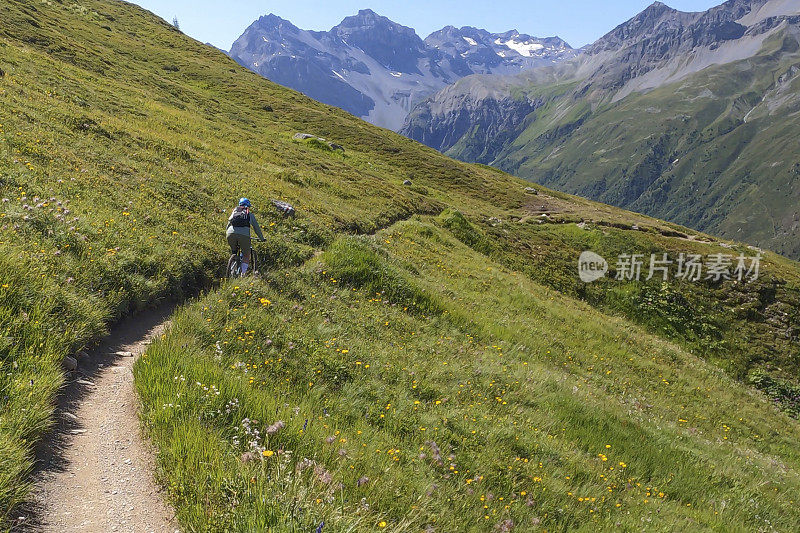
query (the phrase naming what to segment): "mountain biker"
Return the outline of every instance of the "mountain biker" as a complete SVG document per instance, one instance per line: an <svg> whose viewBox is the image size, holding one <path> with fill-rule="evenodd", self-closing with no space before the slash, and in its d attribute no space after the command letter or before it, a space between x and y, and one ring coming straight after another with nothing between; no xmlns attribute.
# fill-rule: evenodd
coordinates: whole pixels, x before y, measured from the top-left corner
<svg viewBox="0 0 800 533"><path fill-rule="evenodd" d="M251 256L251 244L250 227L252 226L256 234L261 242L265 241L260 227L255 216L251 211L251 202L246 198L241 198L237 206L233 211L228 220L226 234L226 238L233 255L239 249L242 253L241 275L245 275L249 267Z"/></svg>

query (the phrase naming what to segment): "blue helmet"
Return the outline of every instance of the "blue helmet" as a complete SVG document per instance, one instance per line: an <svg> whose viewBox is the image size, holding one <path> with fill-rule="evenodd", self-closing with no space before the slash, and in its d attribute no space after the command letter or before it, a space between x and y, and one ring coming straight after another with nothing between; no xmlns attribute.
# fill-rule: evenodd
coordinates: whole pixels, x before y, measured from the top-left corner
<svg viewBox="0 0 800 533"><path fill-rule="evenodd" d="M240 206L249 207L247 208L251 207L251 203L249 199L245 198L241 198L239 201L238 205Z"/></svg>

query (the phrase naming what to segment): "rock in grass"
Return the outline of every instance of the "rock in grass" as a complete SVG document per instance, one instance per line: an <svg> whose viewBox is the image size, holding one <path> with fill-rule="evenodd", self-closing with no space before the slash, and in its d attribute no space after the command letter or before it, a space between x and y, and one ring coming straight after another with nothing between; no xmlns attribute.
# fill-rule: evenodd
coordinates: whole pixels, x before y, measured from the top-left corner
<svg viewBox="0 0 800 533"><path fill-rule="evenodd" d="M247 452L243 453L240 457L240 461L243 463L249 463L257 460L260 459L260 455L255 452L250 451L252 452Z"/></svg>
<svg viewBox="0 0 800 533"><path fill-rule="evenodd" d="M407 179L403 182L404 187L405 186L410 186L412 185L412 181Z"/></svg>
<svg viewBox="0 0 800 533"><path fill-rule="evenodd" d="M531 194L538 195L538 190L532 187L525 187L525 189L524 189L526 193Z"/></svg>
<svg viewBox="0 0 800 533"><path fill-rule="evenodd" d="M331 150L344 152L345 150L343 146L339 144L333 142L329 142L328 145L331 149Z"/></svg>
<svg viewBox="0 0 800 533"><path fill-rule="evenodd" d="M285 427L285 422L281 420L278 421L271 425L266 429L266 433L269 435L273 435L277 433L282 429Z"/></svg>
<svg viewBox="0 0 800 533"><path fill-rule="evenodd" d="M62 364L65 369L69 371L75 371L78 367L78 363L76 359L70 356L65 356Z"/></svg>
<svg viewBox="0 0 800 533"><path fill-rule="evenodd" d="M310 134L299 132L294 134L293 139L297 140L318 139L320 138Z"/></svg>
<svg viewBox="0 0 800 533"><path fill-rule="evenodd" d="M286 202L281 201L276 199L272 199L271 202L276 209L282 214L286 217L294 217L296 213L295 208L291 205Z"/></svg>

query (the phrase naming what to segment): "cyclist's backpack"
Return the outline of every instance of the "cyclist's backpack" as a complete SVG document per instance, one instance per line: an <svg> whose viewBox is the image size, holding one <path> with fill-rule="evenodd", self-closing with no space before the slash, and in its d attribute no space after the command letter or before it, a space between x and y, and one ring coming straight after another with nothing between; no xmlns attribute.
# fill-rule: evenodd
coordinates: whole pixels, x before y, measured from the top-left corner
<svg viewBox="0 0 800 533"><path fill-rule="evenodd" d="M233 227L250 227L250 217L249 208L245 206L237 206L234 210L230 218L230 222Z"/></svg>

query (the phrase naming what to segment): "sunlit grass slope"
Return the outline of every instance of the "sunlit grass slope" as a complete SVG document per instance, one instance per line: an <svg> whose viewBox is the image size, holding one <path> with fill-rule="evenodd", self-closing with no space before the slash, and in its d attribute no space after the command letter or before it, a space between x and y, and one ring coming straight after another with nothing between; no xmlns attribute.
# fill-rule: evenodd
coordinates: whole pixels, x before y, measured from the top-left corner
<svg viewBox="0 0 800 533"><path fill-rule="evenodd" d="M269 280L230 283L182 311L167 335L152 346L136 366L137 385L145 405L144 419L160 449L160 473L178 507L179 517L189 530L292 531L353 531L642 530L794 530L800 522L796 498L800 484L797 422L704 361L624 320L612 318L500 266L455 240L448 232L429 223L412 220L370 236L338 239L320 258L299 269L275 272Z"/></svg>
<svg viewBox="0 0 800 533"><path fill-rule="evenodd" d="M161 299L191 292L210 283L225 257L222 235L225 213L240 194L251 197L269 226L268 200L273 197L291 200L306 216L288 226L274 219L266 255L271 262L295 263L303 260L337 231L368 232L416 212L438 212L442 198L476 196L509 203L522 192L502 185L513 181L436 156L406 140L272 84L239 67L220 52L189 39L150 14L122 2L5 2L0 3L0 159L2 271L2 368L0 384L0 516L24 495L25 453L49 423L53 395L61 382L59 360L97 336L108 321ZM298 129L324 135L346 146L344 156L291 140ZM408 177L420 185L411 188L401 186Z"/></svg>
<svg viewBox="0 0 800 533"><path fill-rule="evenodd" d="M341 303L330 299L330 279L313 271L314 254L328 250L325 261L347 263L349 241L336 241L341 235L370 234L415 216L434 227L445 252L452 248L465 273L482 261L496 269L515 269L519 283L551 287L562 307L577 316L592 308L592 316L645 330L676 345L669 348L714 362L736 380L742 391L752 382L788 412L798 412L798 264L765 253L762 276L756 284L627 284L609 280L587 287L576 280L575 263L580 252L589 247L612 259L619 252L685 251L710 254L724 249L708 237L660 221L538 188L539 194L525 192L526 183L486 167L463 164L269 82L239 67L220 52L187 38L163 21L130 4L105 0L0 1L0 521L25 497L32 446L50 424L55 394L63 380L59 362L97 338L113 320L168 298L184 297L211 286L228 254L223 239L224 220L235 198L248 195L255 204L269 240L260 250L275 275L272 286L253 285L249 291L285 291L275 303L259 309L263 318L312 328L301 316L273 315L282 299L312 298L305 310ZM174 378L173 366L193 364L189 347L207 348L208 335L198 341L193 307L178 321L163 350L154 348L148 361L163 361L158 380L139 367L138 385L146 402L149 427L163 448L162 462L182 453L188 462L206 447L208 469L186 466L163 473L185 522L201 529L228 518L211 493L198 504L184 495L223 471L211 466L237 460L217 437L204 432L217 426L187 422L186 431L196 431L176 442L170 418L163 423L152 414L161 409L160 396L174 393L159 378ZM445 306L447 298L467 298L456 278L436 286L432 274L425 274L426 255L404 257L401 265L383 270L383 259L367 256L363 269L383 273L376 279L360 279L357 271L341 275L359 291L393 291L377 298L406 302L390 309L409 329L441 328L441 333L465 342L462 335L484 331L474 345L500 342L501 325L493 315ZM448 359L427 342L398 354L382 337L357 334L374 345L374 358L422 357L437 368ZM352 309L335 307L338 325L323 322L323 328L366 328L364 295ZM340 392L357 398L368 382L359 381L349 362L328 364L345 369ZM344 154L292 139L294 132L317 134L346 147ZM298 207L299 217L286 222L269 209L269 199L281 197ZM764 416L782 434L797 432L793 422L774 412ZM488 297L509 289L493 278L484 278L480 289ZM353 408L401 392L390 387L353 402ZM396 528L400 520L422 520L395 510L382 511ZM205 324L219 340L226 326L217 315ZM551 321L546 337L571 334L570 328ZM191 339L183 352L171 343L175 334ZM629 348L642 361L652 356L639 344ZM527 308L517 318L535 324L540 319ZM759 394L746 394L754 409L765 409ZM226 365L204 365L202 372L228 372ZM200 511L194 505L206 505L208 524L197 522ZM300 448L285 468L294 471L303 452ZM229 299L227 285L209 303ZM307 385L289 391L301 401ZM226 494L245 502L233 485ZM756 253L737 244L730 251ZM244 393L235 395L243 403L252 401ZM439 329L425 331L438 341Z"/></svg>

